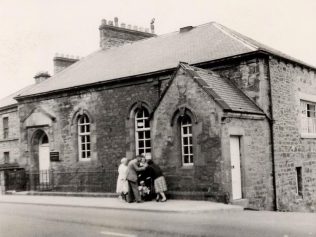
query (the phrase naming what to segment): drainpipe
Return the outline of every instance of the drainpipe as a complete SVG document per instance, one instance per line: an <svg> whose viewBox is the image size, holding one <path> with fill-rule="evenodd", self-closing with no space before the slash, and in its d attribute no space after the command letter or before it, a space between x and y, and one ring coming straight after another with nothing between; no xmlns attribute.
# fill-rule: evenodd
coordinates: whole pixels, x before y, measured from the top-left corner
<svg viewBox="0 0 316 237"><path fill-rule="evenodd" d="M267 71L269 82L270 92L269 90L270 106L270 113L271 111L269 123L270 127L271 144L272 162L273 183L274 197L274 210L277 211L278 209L277 195L276 184L275 162L274 143L274 132L273 128L274 124L274 120L273 115L274 115L273 111L272 88L271 83L270 64L270 56L268 56L267 65L268 66Z"/></svg>

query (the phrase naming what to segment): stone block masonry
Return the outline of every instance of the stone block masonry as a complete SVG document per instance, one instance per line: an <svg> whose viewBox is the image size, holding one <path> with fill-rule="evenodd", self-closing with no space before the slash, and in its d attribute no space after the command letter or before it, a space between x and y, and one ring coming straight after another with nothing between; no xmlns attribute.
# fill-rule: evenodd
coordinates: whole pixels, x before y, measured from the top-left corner
<svg viewBox="0 0 316 237"><path fill-rule="evenodd" d="M316 95L316 76L315 71L272 58L270 58L269 62L271 86L273 118L274 118L273 131L274 136L276 184L277 200L278 209L285 211L316 211L316 137L310 136L309 138L305 138L302 133L301 121L301 109L300 102L303 94L307 95L312 98ZM302 183L302 193L298 193L297 167L301 167Z"/></svg>

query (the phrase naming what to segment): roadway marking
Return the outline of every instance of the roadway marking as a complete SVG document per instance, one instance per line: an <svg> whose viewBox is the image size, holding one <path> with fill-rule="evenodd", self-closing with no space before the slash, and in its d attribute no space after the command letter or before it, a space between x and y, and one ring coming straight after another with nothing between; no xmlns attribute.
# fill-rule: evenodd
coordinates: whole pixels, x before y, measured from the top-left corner
<svg viewBox="0 0 316 237"><path fill-rule="evenodd" d="M112 232L103 231L99 233L102 233L100 234L113 236L128 237L137 237L137 235L130 234L126 234L122 233Z"/></svg>

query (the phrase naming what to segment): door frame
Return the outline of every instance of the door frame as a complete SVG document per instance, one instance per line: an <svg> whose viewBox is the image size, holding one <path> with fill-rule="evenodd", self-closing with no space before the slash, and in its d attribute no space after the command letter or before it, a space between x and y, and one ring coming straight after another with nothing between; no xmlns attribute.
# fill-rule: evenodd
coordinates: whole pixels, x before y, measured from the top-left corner
<svg viewBox="0 0 316 237"><path fill-rule="evenodd" d="M230 166L230 172L231 190L231 200L239 200L244 198L244 181L243 162L243 145L242 147L243 141L243 136L239 135L230 134L229 137L229 144ZM240 173L239 171L240 177L240 198L234 198L233 180L232 173L232 164L231 145L231 138L234 138L232 137L238 138L239 144L239 157Z"/></svg>

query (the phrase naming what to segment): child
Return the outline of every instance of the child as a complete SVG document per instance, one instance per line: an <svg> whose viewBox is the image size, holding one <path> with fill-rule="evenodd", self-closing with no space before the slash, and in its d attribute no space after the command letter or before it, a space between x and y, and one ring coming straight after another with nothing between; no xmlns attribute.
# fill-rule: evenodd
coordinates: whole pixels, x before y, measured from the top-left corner
<svg viewBox="0 0 316 237"><path fill-rule="evenodd" d="M142 200L146 200L145 201L149 200L150 196L149 197L150 193L150 189L145 185L145 181L140 181L140 186L138 187L140 195L141 195Z"/></svg>

